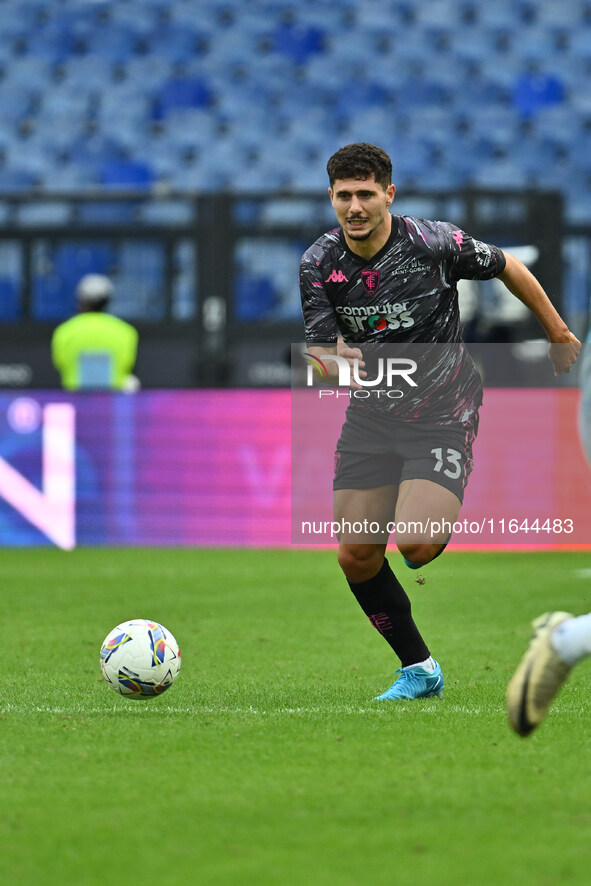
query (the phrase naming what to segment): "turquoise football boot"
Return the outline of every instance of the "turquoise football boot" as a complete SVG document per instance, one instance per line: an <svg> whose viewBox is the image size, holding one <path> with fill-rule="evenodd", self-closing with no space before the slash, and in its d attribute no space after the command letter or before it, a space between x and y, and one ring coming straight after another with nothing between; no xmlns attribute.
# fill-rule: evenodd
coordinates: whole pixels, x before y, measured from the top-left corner
<svg viewBox="0 0 591 886"><path fill-rule="evenodd" d="M435 696L442 698L444 686L444 678L439 664L435 662L436 666L434 671L430 672L419 666L409 666L398 669L395 674L400 675L391 687L374 700L404 700L422 698L427 698Z"/></svg>

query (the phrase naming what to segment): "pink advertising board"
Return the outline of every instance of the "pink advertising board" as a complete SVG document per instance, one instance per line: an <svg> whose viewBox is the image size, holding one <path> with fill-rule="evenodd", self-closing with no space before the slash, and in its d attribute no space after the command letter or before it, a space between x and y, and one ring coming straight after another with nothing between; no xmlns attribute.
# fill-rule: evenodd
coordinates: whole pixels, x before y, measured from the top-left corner
<svg viewBox="0 0 591 886"><path fill-rule="evenodd" d="M579 438L577 421L580 396L576 389L521 388L485 390L478 435L474 445L474 468L467 487L461 513L453 529L452 544L458 546L591 545L591 468L586 462ZM329 540L331 532L327 525L332 519L330 491L335 443L343 420L348 398L319 398L317 388L293 391L292 420L292 543L312 543Z"/></svg>
<svg viewBox="0 0 591 886"><path fill-rule="evenodd" d="M296 420L292 419L292 391L203 390L195 391L146 391L134 396L98 394L74 395L48 391L0 395L0 545L116 545L270 547L334 543L334 538L301 532L302 520L331 521L333 451L343 414L343 403L317 408L310 399L303 406L296 398L309 392L293 391ZM453 534L455 545L591 545L591 471L584 458L577 434L578 391L567 389L487 389L475 451L475 465L460 518L474 527Z"/></svg>

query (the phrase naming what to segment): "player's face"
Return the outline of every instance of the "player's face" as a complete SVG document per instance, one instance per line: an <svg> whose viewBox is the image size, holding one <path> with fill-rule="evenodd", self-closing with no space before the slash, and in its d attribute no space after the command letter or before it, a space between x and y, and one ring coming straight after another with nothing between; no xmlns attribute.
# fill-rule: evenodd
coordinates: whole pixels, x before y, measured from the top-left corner
<svg viewBox="0 0 591 886"><path fill-rule="evenodd" d="M384 234L389 235L390 229L389 207L394 198L395 188L392 184L385 188L375 181L373 174L370 178L363 179L335 180L333 188L328 189L334 211L347 239L353 241L368 241L381 239Z"/></svg>

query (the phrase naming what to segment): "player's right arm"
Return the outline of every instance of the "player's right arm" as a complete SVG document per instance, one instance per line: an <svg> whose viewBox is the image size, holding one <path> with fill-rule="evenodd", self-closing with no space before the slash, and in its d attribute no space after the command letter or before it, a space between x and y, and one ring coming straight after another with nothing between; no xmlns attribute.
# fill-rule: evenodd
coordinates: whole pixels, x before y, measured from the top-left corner
<svg viewBox="0 0 591 886"><path fill-rule="evenodd" d="M363 360L361 350L357 347L352 347L346 344L340 337L335 346L307 345L307 353L317 358L322 364L328 375L328 379L333 382L337 380L339 376L338 364L332 360L323 361L323 357L330 355L336 355L345 359L349 364L351 371L354 367L354 361L357 361L356 368L359 378L365 378L367 374L364 369L365 363ZM360 385L354 381L352 377L350 379L350 386L354 388L360 388Z"/></svg>
<svg viewBox="0 0 591 886"><path fill-rule="evenodd" d="M335 355L345 358L352 367L354 359L359 360L358 366L360 371L364 366L360 349L348 346L339 333L336 314L327 294L323 279L321 260L322 254L315 243L303 256L300 267L300 290L306 337L307 353L321 360L324 355ZM338 366L335 360L329 360L323 365L331 380L338 379Z"/></svg>

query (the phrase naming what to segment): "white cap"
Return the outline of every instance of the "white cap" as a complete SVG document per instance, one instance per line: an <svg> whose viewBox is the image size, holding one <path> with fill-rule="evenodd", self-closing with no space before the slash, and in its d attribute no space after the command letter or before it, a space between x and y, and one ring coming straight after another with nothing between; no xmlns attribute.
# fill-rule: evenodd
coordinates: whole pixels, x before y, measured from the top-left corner
<svg viewBox="0 0 591 886"><path fill-rule="evenodd" d="M106 276L98 274L87 274L81 278L77 286L76 295L79 301L89 304L93 304L105 300L110 300L113 294L113 285L110 279Z"/></svg>

